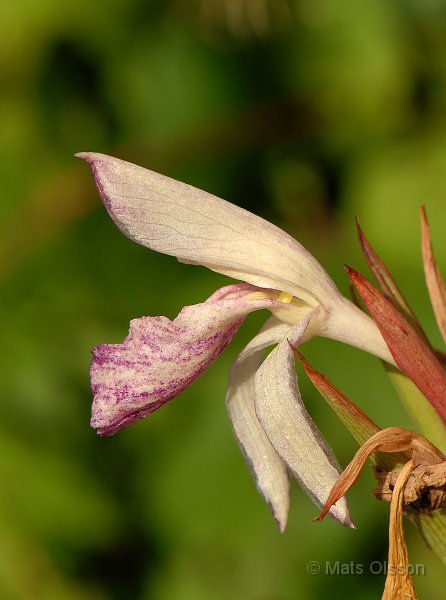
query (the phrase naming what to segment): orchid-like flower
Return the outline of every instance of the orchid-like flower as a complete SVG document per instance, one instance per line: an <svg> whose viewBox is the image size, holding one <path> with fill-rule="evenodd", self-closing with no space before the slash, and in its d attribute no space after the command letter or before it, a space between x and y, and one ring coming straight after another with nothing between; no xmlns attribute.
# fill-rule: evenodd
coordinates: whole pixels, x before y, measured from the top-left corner
<svg viewBox="0 0 446 600"><path fill-rule="evenodd" d="M370 318L341 294L327 273L307 250L282 230L245 210L200 190L116 158L94 153L80 153L90 164L103 202L115 223L129 238L156 251L175 256L181 262L201 265L244 282L221 288L201 304L185 307L174 321L162 316L137 318L131 321L129 334L122 344L100 345L94 349L91 376L94 397L91 425L102 435L110 435L151 413L179 394L211 365L231 340L248 314L265 308L272 314L260 331L242 351L230 371L227 408L237 439L259 489L268 503L282 531L285 527L289 506L289 471L318 506L323 506L339 474L339 467L331 450L305 409L297 385L292 348L316 335L326 336L365 350L391 363L393 359L377 327ZM331 515L347 526L352 526L345 499L341 499L331 509ZM264 360L264 349L275 344L275 348Z"/></svg>

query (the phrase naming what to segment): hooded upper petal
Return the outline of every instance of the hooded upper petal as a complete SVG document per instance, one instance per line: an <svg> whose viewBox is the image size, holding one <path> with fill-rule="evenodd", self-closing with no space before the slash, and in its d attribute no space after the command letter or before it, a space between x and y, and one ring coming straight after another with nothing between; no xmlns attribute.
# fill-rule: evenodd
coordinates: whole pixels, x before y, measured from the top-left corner
<svg viewBox="0 0 446 600"><path fill-rule="evenodd" d="M301 299L311 306L320 306L324 310L319 310L308 337L315 333L347 343L370 352L391 363L393 359L377 327L367 315L343 297L327 273L318 262L303 246L282 230L252 213L203 191L119 159L96 153L78 153L79 157L85 158L91 165L98 189L106 207L118 227L131 239L156 251L175 256L182 262L201 264L213 270L260 287L278 289Z"/></svg>
<svg viewBox="0 0 446 600"><path fill-rule="evenodd" d="M246 295L255 288L246 284L237 284L220 289L202 304L184 307L174 322L165 317L143 317L131 321L129 335L122 344L100 345L94 349L91 370L91 380L94 396L91 425L101 434L110 435L149 414L176 396L208 368L229 343L248 313L264 308L273 308L280 303L270 298L245 300Z"/></svg>
<svg viewBox="0 0 446 600"><path fill-rule="evenodd" d="M229 386L227 396L227 409L237 440L255 481L257 488L264 497L280 527L281 531L285 530L289 508L289 479L287 466L279 456L266 435L255 413L254 396L254 376L264 358L264 350L267 346L277 343L285 337L290 327L272 316L265 324L258 335L243 350L231 369L229 377Z"/></svg>
<svg viewBox="0 0 446 600"><path fill-rule="evenodd" d="M310 313L300 323L290 330L287 336L268 356L258 370L254 378L254 390L256 413L262 427L276 451L286 464L307 493L319 507L323 506L332 487L339 477L339 466L332 451L306 410L301 398L297 383L293 354L288 341L295 347L299 344L312 316ZM332 509L331 515L347 526L353 526L345 499L341 499Z"/></svg>
<svg viewBox="0 0 446 600"><path fill-rule="evenodd" d="M282 230L261 218L243 209L201 190L116 158L96 153L78 153L79 157L86 159L91 165L101 197L111 216L120 229L131 239L158 252L175 256L181 261L203 265L213 270L261 287L278 289L299 297L313 305L318 303L327 304L340 294L330 277L317 261L303 246Z"/></svg>

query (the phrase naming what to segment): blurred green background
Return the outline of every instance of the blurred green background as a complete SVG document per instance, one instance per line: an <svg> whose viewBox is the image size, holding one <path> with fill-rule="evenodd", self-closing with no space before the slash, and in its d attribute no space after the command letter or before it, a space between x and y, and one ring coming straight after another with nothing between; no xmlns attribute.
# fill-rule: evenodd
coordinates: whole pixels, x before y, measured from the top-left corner
<svg viewBox="0 0 446 600"><path fill-rule="evenodd" d="M318 511L295 485L288 528L282 536L252 483L232 434L224 406L227 369L266 316L251 315L231 346L211 369L183 395L147 419L111 438L99 438L89 427L90 395L88 375L91 346L124 339L131 317L162 314L174 318L183 305L199 302L229 280L198 267L185 266L129 242L115 227L99 202L88 167L72 155L79 150L112 154L203 188L264 216L294 235L319 258L344 292L348 295L345 261L368 274L355 239L354 216L358 215L368 236L393 271L434 342L441 345L424 288L419 247L418 208L426 203L440 265L446 268L446 202L446 4L441 0L315 0L169 0L21 1L2 5L0 31L1 93L0 314L3 343L1 347L0 500L0 600L286 600L353 597L367 600L380 597L385 576L369 574L369 564L386 559L388 507L373 498L374 477L366 472L350 494L350 505L358 530L350 531L333 522L311 523ZM377 360L327 340L315 340L302 350L311 361L364 408L381 426L410 424ZM313 416L345 466L357 447L298 368L302 394ZM444 568L407 524L410 562L425 564L425 575L415 578L420 597L438 599L443 595ZM325 561L364 564L364 575L324 576ZM307 573L308 561L319 561L323 573L315 577Z"/></svg>

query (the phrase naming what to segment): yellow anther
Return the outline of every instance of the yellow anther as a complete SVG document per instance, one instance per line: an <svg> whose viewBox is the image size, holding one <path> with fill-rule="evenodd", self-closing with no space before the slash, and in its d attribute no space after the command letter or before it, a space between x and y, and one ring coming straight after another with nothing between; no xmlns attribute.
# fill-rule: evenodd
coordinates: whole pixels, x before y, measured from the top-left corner
<svg viewBox="0 0 446 600"><path fill-rule="evenodd" d="M281 292L278 297L277 299L278 301L286 304L290 304L292 302L293 298L294 297L290 294L285 292Z"/></svg>

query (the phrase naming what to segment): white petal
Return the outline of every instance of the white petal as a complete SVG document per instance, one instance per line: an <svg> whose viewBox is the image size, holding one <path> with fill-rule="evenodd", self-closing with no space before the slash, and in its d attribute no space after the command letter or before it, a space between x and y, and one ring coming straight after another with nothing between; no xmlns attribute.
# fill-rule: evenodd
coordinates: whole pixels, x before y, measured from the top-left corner
<svg viewBox="0 0 446 600"><path fill-rule="evenodd" d="M257 487L269 505L281 531L285 529L289 507L289 480L287 468L271 444L258 420L255 412L253 386L254 375L262 362L264 357L263 349L282 340L290 328L272 316L264 326L261 331L243 350L234 364L230 372L230 383L227 396L227 408L237 440L255 481Z"/></svg>
<svg viewBox="0 0 446 600"><path fill-rule="evenodd" d="M299 344L311 317L307 315L268 356L258 370L254 380L255 403L257 416L264 430L277 452L286 463L302 487L319 507L323 506L333 485L339 477L339 466L334 455L304 407L297 385L293 354L287 340L295 346ZM341 499L332 509L331 515L344 524L351 527L352 524L345 499Z"/></svg>
<svg viewBox="0 0 446 600"><path fill-rule="evenodd" d="M315 333L350 345L370 353L382 359L391 364L396 366L395 362L386 343L374 321L364 312L344 297L340 297L334 304Z"/></svg>
<svg viewBox="0 0 446 600"><path fill-rule="evenodd" d="M95 153L78 153L79 157L86 159L91 165L100 194L111 216L122 231L133 240L156 251L175 256L181 261L203 265L213 270L261 287L279 289L301 298L311 304L329 304L331 299L339 296L339 292L329 276L313 256L293 238L275 226L243 209L193 187L113 157Z"/></svg>

